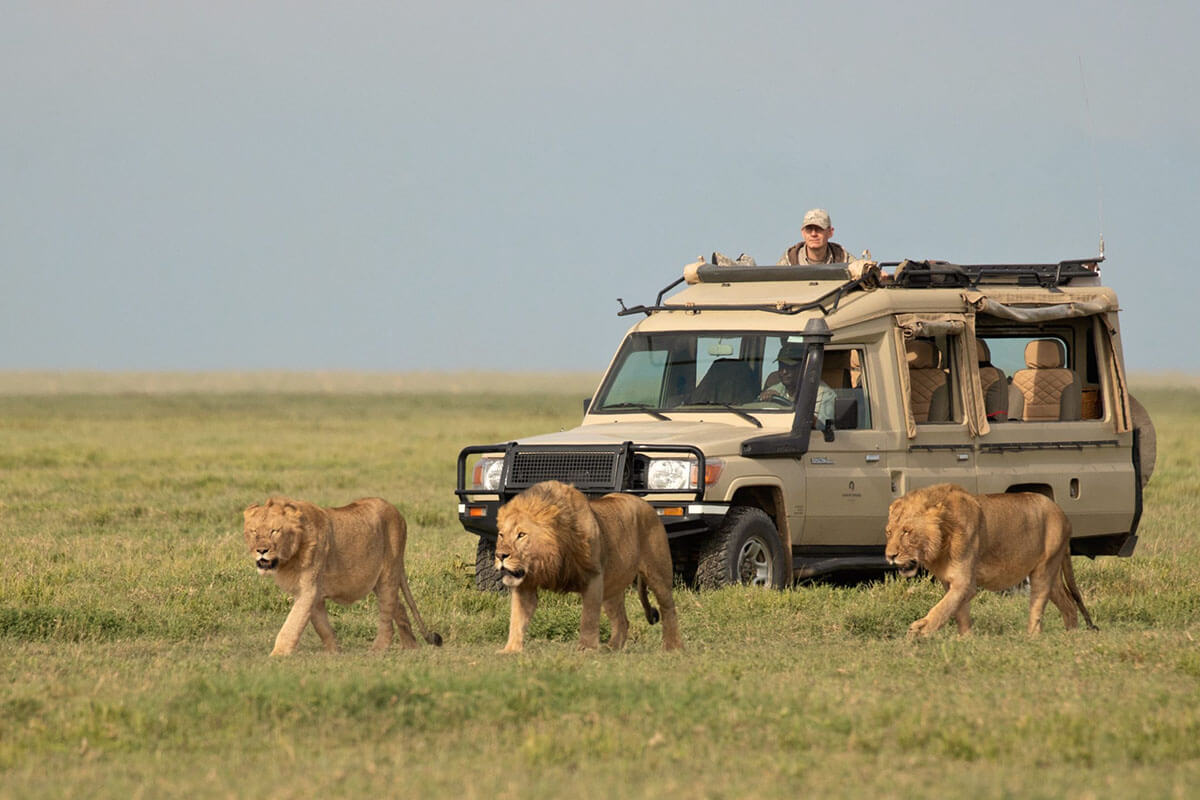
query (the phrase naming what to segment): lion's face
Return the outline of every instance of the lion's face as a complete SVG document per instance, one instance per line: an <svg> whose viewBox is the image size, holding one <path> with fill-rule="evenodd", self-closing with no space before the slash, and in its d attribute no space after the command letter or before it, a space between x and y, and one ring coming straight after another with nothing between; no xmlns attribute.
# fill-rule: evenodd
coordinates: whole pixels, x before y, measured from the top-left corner
<svg viewBox="0 0 1200 800"><path fill-rule="evenodd" d="M279 504L269 500L266 506L252 505L244 511L244 538L259 574L266 574L286 563L294 556L302 537L302 518L298 509L290 504Z"/></svg>
<svg viewBox="0 0 1200 800"><path fill-rule="evenodd" d="M560 547L562 535L571 530L573 518L569 509L570 488L556 482L546 482L522 493L505 504L498 513L495 567L505 585L512 589L527 581L532 581L533 585L544 586L560 571L564 555Z"/></svg>
<svg viewBox="0 0 1200 800"><path fill-rule="evenodd" d="M917 498L907 496L898 499L891 504L886 532L885 556L889 564L896 566L903 577L914 577L920 565L929 563L929 559L940 551L942 541L940 511L939 507L930 507Z"/></svg>
<svg viewBox="0 0 1200 800"><path fill-rule="evenodd" d="M531 548L537 550L536 539L540 538L543 534L536 522L523 513L510 511L507 505L498 513L498 533L495 552L495 568L500 574L503 585L513 588L520 585L526 577L529 569L529 555Z"/></svg>

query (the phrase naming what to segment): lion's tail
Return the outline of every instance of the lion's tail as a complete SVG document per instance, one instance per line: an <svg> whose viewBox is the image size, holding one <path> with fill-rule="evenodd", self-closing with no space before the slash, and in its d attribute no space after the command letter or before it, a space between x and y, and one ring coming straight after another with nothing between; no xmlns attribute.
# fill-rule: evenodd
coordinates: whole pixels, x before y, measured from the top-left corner
<svg viewBox="0 0 1200 800"><path fill-rule="evenodd" d="M648 623L653 625L660 621L660 613L651 603L648 594L645 578L640 575L636 579L636 583L639 595L644 611Z"/></svg>
<svg viewBox="0 0 1200 800"><path fill-rule="evenodd" d="M401 572L400 587L407 603L412 612L414 621L418 627L424 639L431 645L440 647L444 643L439 633L430 631L427 627L417 608L416 604L409 588L405 572L402 567Z"/></svg>
<svg viewBox="0 0 1200 800"><path fill-rule="evenodd" d="M1085 606L1080 592L1074 578L1072 560L1069 552L1064 556L1061 573L1065 588L1084 618L1089 629L1099 630L1092 620L1088 611Z"/></svg>

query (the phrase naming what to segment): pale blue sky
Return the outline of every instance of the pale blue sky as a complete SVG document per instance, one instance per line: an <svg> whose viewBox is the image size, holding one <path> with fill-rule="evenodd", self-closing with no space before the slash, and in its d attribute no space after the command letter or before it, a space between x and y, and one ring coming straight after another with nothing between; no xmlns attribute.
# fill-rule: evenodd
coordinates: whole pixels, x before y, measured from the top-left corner
<svg viewBox="0 0 1200 800"><path fill-rule="evenodd" d="M1046 261L1093 255L1103 232L1108 256L1103 275L1121 293L1127 358L1132 370L1200 369L1191 250L1200 212L1199 5L1191 2L1063 3L526 2L76 2L5 0L0 31L0 336L0 369L603 369L632 318L616 318L617 298L646 303L699 253L744 251L769 264L796 239L804 209L821 205L831 211L838 241L881 259L941 258L963 262Z"/></svg>

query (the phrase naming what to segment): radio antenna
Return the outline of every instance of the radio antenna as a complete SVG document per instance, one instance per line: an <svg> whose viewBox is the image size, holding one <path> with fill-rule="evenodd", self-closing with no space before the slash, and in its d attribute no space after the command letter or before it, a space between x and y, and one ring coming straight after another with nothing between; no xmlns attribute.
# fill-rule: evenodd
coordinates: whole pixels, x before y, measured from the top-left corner
<svg viewBox="0 0 1200 800"><path fill-rule="evenodd" d="M1078 59L1085 114L1085 129L1088 141L1097 194L1097 207L1099 231L1099 255L1103 261L1105 249L1103 235L1104 220L1103 215L1103 187L1096 157L1094 127L1090 107L1083 63L1081 53Z"/></svg>

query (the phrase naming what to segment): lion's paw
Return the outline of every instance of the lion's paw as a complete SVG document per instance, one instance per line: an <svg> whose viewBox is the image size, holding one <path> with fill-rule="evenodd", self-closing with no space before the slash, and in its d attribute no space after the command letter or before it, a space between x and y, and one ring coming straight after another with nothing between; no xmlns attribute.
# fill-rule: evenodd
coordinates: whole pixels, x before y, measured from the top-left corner
<svg viewBox="0 0 1200 800"><path fill-rule="evenodd" d="M912 638L918 636L927 636L930 634L926 630L928 623L928 621L925 617L912 623L908 628L907 637Z"/></svg>

